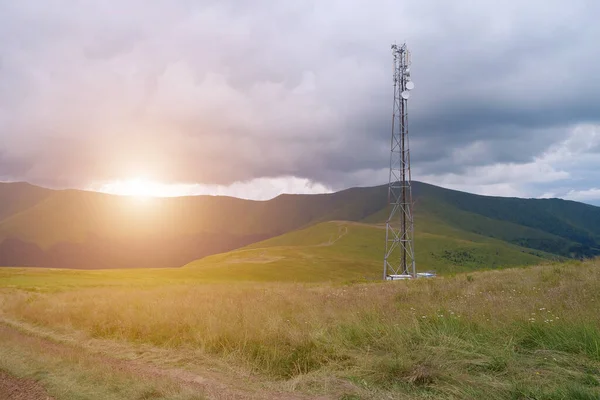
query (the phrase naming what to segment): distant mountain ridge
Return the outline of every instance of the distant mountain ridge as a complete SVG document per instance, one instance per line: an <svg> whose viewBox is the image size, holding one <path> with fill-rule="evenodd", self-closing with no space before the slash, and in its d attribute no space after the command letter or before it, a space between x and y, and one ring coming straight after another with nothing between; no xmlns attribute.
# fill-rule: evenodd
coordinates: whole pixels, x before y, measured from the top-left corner
<svg viewBox="0 0 600 400"><path fill-rule="evenodd" d="M205 256L227 251L315 224L330 221L349 221L383 224L387 216L387 185L348 189L335 193L311 195L282 195L267 201L253 201L221 196L195 196L175 198L159 198L142 201L130 198L86 191L45 189L24 183L1 183L0 188L0 265L90 269L99 268L176 267ZM443 230L447 236L454 232L468 232L497 239L508 243L562 257L588 257L600 255L600 207L557 199L524 199L481 196L442 188L414 181L416 225L420 231L438 234Z"/></svg>
<svg viewBox="0 0 600 400"><path fill-rule="evenodd" d="M567 257L591 257L600 255L600 207L561 199L527 199L504 197L493 197L477 195L420 184L417 197L422 199L421 212L432 214L449 224L466 231L482 234L526 247L532 248Z"/></svg>

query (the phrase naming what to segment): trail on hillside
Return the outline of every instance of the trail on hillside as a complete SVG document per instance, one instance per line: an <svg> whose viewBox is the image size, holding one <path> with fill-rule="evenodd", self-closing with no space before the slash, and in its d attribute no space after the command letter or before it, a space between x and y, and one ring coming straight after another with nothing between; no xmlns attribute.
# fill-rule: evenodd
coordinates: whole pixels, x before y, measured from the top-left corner
<svg viewBox="0 0 600 400"><path fill-rule="evenodd" d="M338 236L335 238L331 238L326 242L320 244L316 246L331 246L341 239L343 237L348 234L348 227L344 225L343 226L339 226L338 231Z"/></svg>
<svg viewBox="0 0 600 400"><path fill-rule="evenodd" d="M302 394L271 390L257 387L250 387L244 380L207 370L201 374L178 368L167 367L163 368L158 366L140 361L127 360L113 357L107 354L96 353L75 344L59 342L37 334L33 331L24 331L22 326L15 327L12 322L0 320L0 343L17 343L28 348L34 348L62 359L78 362L83 366L82 360L108 366L113 370L145 380L165 379L186 387L196 390L208 399L221 400L256 400L260 399L271 400L281 399L300 400L310 399L327 400L333 398L328 396L310 396ZM33 380L16 378L0 371L0 399L29 400L53 400L39 383Z"/></svg>
<svg viewBox="0 0 600 400"><path fill-rule="evenodd" d="M8 374L1 370L0 371L0 399L21 400L54 400L54 398L50 397L43 387L38 383L32 379L18 378Z"/></svg>

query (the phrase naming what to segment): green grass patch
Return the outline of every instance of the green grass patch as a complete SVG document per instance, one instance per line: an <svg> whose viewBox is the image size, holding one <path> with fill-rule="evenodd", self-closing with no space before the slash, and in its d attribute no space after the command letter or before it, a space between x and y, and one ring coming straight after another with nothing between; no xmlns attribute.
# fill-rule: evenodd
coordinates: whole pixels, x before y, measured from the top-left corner
<svg viewBox="0 0 600 400"><path fill-rule="evenodd" d="M589 322L583 322L575 323L571 322L551 323L552 324L538 322L526 324L523 330L523 335L520 344L527 349L535 350L539 349L560 351L575 354L583 354L596 361L600 361L600 330L597 324Z"/></svg>

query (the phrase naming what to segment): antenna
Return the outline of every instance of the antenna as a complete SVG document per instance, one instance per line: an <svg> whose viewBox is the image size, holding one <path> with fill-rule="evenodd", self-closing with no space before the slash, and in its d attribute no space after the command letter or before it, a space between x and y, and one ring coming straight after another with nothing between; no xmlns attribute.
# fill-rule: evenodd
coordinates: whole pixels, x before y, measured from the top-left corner
<svg viewBox="0 0 600 400"><path fill-rule="evenodd" d="M414 88L414 84L410 79L410 54L405 43L399 46L394 43L391 47L394 60L393 78L394 92L389 179L388 197L391 208L389 217L386 222L386 245L384 259L383 280L417 278L415 263L413 238L414 234L414 221L413 216L408 126L407 102L410 97L410 91Z"/></svg>

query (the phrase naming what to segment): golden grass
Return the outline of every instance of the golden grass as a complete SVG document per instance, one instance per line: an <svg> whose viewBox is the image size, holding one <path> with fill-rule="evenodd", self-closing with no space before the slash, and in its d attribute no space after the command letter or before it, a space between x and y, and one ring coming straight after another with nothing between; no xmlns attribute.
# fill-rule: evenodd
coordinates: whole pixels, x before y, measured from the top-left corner
<svg viewBox="0 0 600 400"><path fill-rule="evenodd" d="M267 283L263 284L187 284L144 288L136 287L94 288L45 293L6 289L0 293L0 312L7 317L45 326L61 332L80 331L91 337L146 343L165 348L193 349L276 379L288 379L298 385L327 390L325 382L332 377L351 381L354 395L368 397L389 393L421 398L537 398L595 398L600 395L597 376L600 372L600 270L598 261L565 265L503 270L412 281L343 285Z"/></svg>

